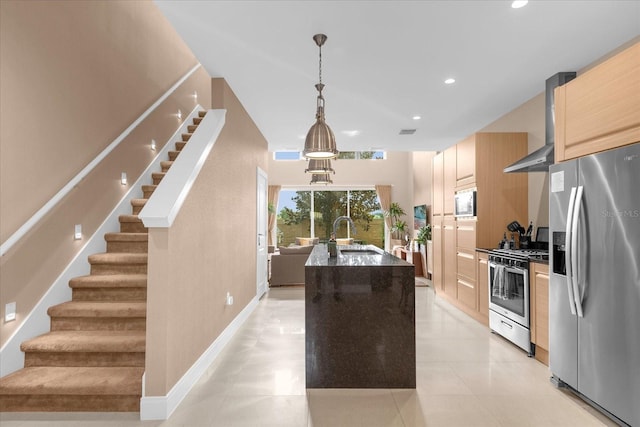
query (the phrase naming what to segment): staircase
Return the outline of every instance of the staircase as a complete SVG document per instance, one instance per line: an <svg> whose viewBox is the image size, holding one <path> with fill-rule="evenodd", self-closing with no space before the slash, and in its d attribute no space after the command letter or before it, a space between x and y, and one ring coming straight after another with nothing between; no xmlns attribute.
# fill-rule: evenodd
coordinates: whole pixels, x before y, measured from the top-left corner
<svg viewBox="0 0 640 427"><path fill-rule="evenodd" d="M142 389L142 377L145 367L147 259L148 234L138 214L207 112L200 112L180 142L175 142L175 151L169 151L169 160L161 162L162 172L152 173L153 185L142 185L143 199L131 199L132 215L120 215L120 232L106 233L107 252L89 255L90 275L70 279L69 285L72 289L72 300L49 308L48 313L51 319L50 332L22 343L20 348L25 354L25 368L0 379L0 412L21 411L139 412Z"/></svg>

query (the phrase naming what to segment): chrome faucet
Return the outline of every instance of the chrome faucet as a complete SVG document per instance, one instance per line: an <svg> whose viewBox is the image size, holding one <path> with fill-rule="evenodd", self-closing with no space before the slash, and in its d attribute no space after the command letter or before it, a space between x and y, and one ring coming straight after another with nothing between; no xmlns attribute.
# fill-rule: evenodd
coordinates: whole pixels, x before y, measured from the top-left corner
<svg viewBox="0 0 640 427"><path fill-rule="evenodd" d="M337 228L339 223L343 220L347 220L350 224L353 236L354 235L356 235L356 228L353 220L348 216L341 216L337 218L336 219L333 224L333 234L336 235L337 233Z"/></svg>

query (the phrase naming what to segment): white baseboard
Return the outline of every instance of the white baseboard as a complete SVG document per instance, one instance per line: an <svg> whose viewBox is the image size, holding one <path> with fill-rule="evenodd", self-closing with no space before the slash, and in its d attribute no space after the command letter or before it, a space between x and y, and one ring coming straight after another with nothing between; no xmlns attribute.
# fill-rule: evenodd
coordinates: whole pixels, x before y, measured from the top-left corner
<svg viewBox="0 0 640 427"><path fill-rule="evenodd" d="M130 189L93 235L88 238L86 243L65 269L53 283L27 316L5 343L0 350L0 377L3 377L24 367L24 354L20 349L20 343L50 331L50 319L47 313L49 307L71 300L71 290L68 284L72 278L89 274L90 266L87 260L89 255L106 251L105 233L119 230L119 216L131 213L130 199L143 197L141 186L152 182L152 173L160 170L160 162L168 159L168 151L175 149L172 142L178 141L181 133L187 133L187 127L203 108L197 104L190 114L158 153L154 159L136 182L130 185Z"/></svg>
<svg viewBox="0 0 640 427"><path fill-rule="evenodd" d="M258 303L258 298L256 295L247 305L233 320L172 388L166 396L144 396L144 383L143 386L143 396L140 403L140 420L166 420L174 411L189 392L202 376L211 364L219 355L224 347L243 324L256 307Z"/></svg>

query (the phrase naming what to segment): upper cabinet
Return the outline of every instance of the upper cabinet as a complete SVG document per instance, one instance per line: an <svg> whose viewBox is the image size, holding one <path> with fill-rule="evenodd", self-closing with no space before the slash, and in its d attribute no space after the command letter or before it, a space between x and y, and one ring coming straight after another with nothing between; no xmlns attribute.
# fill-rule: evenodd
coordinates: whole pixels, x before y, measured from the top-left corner
<svg viewBox="0 0 640 427"><path fill-rule="evenodd" d="M456 161L456 187L462 187L466 185L475 183L476 179L475 175L476 169L476 153L475 134L457 144Z"/></svg>
<svg viewBox="0 0 640 427"><path fill-rule="evenodd" d="M555 89L555 161L559 162L587 155L640 141L640 43L637 43L598 65L564 85Z"/></svg>
<svg viewBox="0 0 640 427"><path fill-rule="evenodd" d="M444 174L443 176L444 166L444 153L442 152L434 156L432 170L432 215L437 216L441 216L444 214L443 197L443 191L444 187L443 182Z"/></svg>
<svg viewBox="0 0 640 427"><path fill-rule="evenodd" d="M443 189L443 206L445 215L453 215L454 209L454 196L456 184L456 146L451 146L444 151Z"/></svg>

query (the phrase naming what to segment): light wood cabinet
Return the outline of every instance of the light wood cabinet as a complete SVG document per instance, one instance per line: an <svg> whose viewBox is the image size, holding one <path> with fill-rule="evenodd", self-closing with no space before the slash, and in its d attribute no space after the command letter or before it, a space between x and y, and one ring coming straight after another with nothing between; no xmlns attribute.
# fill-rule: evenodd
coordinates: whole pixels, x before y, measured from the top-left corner
<svg viewBox="0 0 640 427"><path fill-rule="evenodd" d="M443 266L443 289L448 296L453 299L457 299L457 268L456 245L456 225L453 217L446 217L443 221L442 233L443 249L443 258L442 262Z"/></svg>
<svg viewBox="0 0 640 427"><path fill-rule="evenodd" d="M476 221L472 219L461 220L456 221L456 251L457 261L458 301L473 312L477 311L476 246Z"/></svg>
<svg viewBox="0 0 640 427"><path fill-rule="evenodd" d="M444 215L443 197L444 193L444 153L442 152L433 157L432 172L432 216L439 215Z"/></svg>
<svg viewBox="0 0 640 427"><path fill-rule="evenodd" d="M488 276L489 272L488 261L488 254L483 252L477 252L477 278L478 300L478 311L481 317L485 320L482 322L488 325L489 305L489 285Z"/></svg>
<svg viewBox="0 0 640 427"><path fill-rule="evenodd" d="M442 217L438 215L434 215L432 218L432 250L433 256L432 279L432 283L436 292L440 292L444 290L444 281L443 274L444 276L443 265L443 249L442 226Z"/></svg>
<svg viewBox="0 0 640 427"><path fill-rule="evenodd" d="M535 358L548 366L549 360L549 268L547 264L531 262L530 265L530 314L531 342L535 344Z"/></svg>
<svg viewBox="0 0 640 427"><path fill-rule="evenodd" d="M454 199L456 184L456 145L448 148L444 151L443 166L443 209L445 215L453 215L454 211Z"/></svg>
<svg viewBox="0 0 640 427"><path fill-rule="evenodd" d="M502 169L528 154L527 133L476 133L434 157L432 189L434 217L442 219L439 226L434 219L433 230L434 260L433 271L434 289L459 308L484 324L488 324L488 291L486 258L481 265L476 255L476 248L495 248L509 222L516 220L526 225L528 217L528 179L526 174L505 174ZM477 188L477 218L461 218L456 220L453 216L455 190ZM442 196L442 216L438 207Z"/></svg>
<svg viewBox="0 0 640 427"><path fill-rule="evenodd" d="M456 144L456 187L461 187L475 183L476 179L475 177L476 165L475 159L476 153L475 134Z"/></svg>
<svg viewBox="0 0 640 427"><path fill-rule="evenodd" d="M555 89L555 161L559 162L587 155L640 141L640 41L593 68L566 84Z"/></svg>

